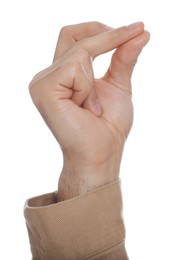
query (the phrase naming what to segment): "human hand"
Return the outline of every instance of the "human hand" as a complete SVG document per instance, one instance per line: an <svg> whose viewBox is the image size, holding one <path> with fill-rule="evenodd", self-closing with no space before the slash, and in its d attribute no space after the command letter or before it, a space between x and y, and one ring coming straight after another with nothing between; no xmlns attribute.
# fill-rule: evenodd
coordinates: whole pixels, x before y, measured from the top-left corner
<svg viewBox="0 0 179 260"><path fill-rule="evenodd" d="M36 75L30 84L30 93L35 104L60 145L64 156L64 166L60 177L59 186L59 199L61 200L76 196L92 189L109 183L118 179L120 165L124 144L131 128L133 117L133 111L131 99L131 78L134 66L141 51L149 39L149 33L145 31L143 23L134 24L130 26L113 29L99 23L93 22L63 27L61 31L56 50L54 60L52 65L43 71ZM97 56L115 49L112 57L110 66L102 79L94 79L92 62Z"/></svg>

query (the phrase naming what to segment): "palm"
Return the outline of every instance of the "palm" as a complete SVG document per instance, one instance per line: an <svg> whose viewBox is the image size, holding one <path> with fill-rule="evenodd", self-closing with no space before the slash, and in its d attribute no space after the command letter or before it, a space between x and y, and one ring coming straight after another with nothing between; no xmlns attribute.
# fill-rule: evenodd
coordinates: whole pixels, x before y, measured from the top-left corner
<svg viewBox="0 0 179 260"><path fill-rule="evenodd" d="M98 98L100 102L103 112L102 116L98 117L91 112L76 105L71 100L62 104L63 109L66 111L64 120L65 128L64 132L62 125L54 126L61 130L60 133L56 138L61 145L64 152L68 150L68 155L70 150L71 152L77 154L80 159L92 163L106 160L113 154L118 154L119 157L122 154L123 146L130 129L132 121L132 105L130 96L122 90L102 79L95 81L95 86Z"/></svg>

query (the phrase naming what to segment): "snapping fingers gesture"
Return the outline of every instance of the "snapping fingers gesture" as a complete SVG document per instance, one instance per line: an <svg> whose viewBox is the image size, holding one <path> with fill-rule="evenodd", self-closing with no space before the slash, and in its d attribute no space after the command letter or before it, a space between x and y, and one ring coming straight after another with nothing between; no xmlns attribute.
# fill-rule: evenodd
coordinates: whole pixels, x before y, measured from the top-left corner
<svg viewBox="0 0 179 260"><path fill-rule="evenodd" d="M119 171L122 154L125 142L131 128L133 117L133 111L131 97L131 76L138 57L143 48L149 40L149 33L144 30L144 24L140 22L132 25L114 29L98 22L90 22L69 26L65 26L60 33L52 65L35 76L30 84L30 93L35 104L47 124L61 147L64 158L64 166L60 177L59 186L59 199L66 199L80 194L116 180L119 175ZM100 79L95 79L93 71L93 61L98 55L114 50L109 66L104 76Z"/></svg>

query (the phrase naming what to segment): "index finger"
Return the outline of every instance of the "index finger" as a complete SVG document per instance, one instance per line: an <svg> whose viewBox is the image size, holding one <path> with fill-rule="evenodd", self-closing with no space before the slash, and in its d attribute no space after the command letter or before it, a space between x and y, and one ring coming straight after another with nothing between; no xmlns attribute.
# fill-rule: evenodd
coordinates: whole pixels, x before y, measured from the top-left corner
<svg viewBox="0 0 179 260"><path fill-rule="evenodd" d="M105 32L101 34L90 37L82 40L77 43L78 44L83 48L87 50L93 59L99 55L105 53L114 49L118 47L128 41L144 32L144 25L142 22L138 22L127 26L121 27L116 29Z"/></svg>
<svg viewBox="0 0 179 260"><path fill-rule="evenodd" d="M112 28L104 24L99 22L93 21L94 22L89 22L65 26L61 29L54 56L54 61L60 57L66 50L76 42L88 37L95 36L95 35L103 33L112 29Z"/></svg>

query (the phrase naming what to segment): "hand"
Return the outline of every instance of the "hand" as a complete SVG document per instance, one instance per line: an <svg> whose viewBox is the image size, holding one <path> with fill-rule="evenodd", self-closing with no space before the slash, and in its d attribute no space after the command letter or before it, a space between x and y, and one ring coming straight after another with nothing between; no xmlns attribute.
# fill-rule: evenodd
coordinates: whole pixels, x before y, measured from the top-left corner
<svg viewBox="0 0 179 260"><path fill-rule="evenodd" d="M109 183L118 179L120 165L124 144L131 128L133 117L133 111L131 99L131 78L134 66L141 51L147 43L149 39L149 33L145 31L143 23L138 23L125 27L114 29L100 23L93 22L67 26L62 28L57 45L53 63L50 67L36 75L30 84L30 91L33 101L60 145L64 156L64 165L59 182L59 200L67 199L98 187ZM115 50L112 56L111 63L104 77L100 79L94 79L92 62L96 57L114 49Z"/></svg>

